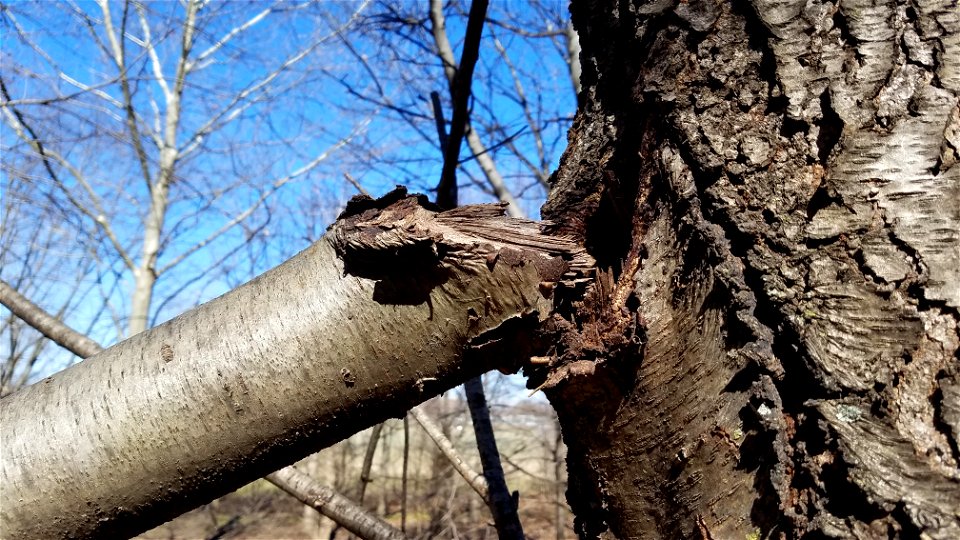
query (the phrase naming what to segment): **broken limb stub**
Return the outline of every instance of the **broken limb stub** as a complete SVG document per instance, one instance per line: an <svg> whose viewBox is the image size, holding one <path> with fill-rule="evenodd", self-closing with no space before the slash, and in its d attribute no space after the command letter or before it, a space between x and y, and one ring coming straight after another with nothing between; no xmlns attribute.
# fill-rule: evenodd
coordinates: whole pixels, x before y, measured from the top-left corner
<svg viewBox="0 0 960 540"><path fill-rule="evenodd" d="M539 274L541 282L556 282L561 280L582 278L592 267L594 262L584 249L569 239L542 234L542 224L524 219L505 217L505 203L470 205L440 212L422 196L408 196L402 187L378 199L356 196L331 230L332 244L345 262L347 273L377 279L403 270L403 262L415 269L438 266L448 271L456 268L478 273L481 262L492 272L499 263L510 267L532 265ZM385 269L381 264L390 262L391 266Z"/></svg>
<svg viewBox="0 0 960 540"><path fill-rule="evenodd" d="M516 362L512 357L525 352L510 342L537 325L553 308L540 286L547 279L577 279L592 262L574 242L541 234L538 223L504 217L502 206L474 206L438 213L401 191L382 200L357 200L320 241L278 267L223 296L123 342L0 401L0 527L10 538L113 537L134 535L401 412L484 371Z"/></svg>

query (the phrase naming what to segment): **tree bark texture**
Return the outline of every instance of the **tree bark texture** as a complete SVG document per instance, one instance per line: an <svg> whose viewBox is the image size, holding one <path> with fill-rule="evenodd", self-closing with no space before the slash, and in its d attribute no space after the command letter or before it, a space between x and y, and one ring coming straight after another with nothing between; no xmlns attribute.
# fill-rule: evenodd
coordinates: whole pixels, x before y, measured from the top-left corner
<svg viewBox="0 0 960 540"><path fill-rule="evenodd" d="M369 477L369 465L372 460L372 452L368 452L368 458L364 462L364 471L358 504L347 499L330 488L319 484L306 475L289 466L272 473L265 478L307 505L311 511L317 511L353 532L367 539L400 537L400 531L365 511L362 506L363 492ZM94 356L104 350L99 344L70 328L21 295L5 282L0 279L0 303L29 325L39 330L50 339L82 358ZM383 424L374 425L371 441L375 447L375 438Z"/></svg>
<svg viewBox="0 0 960 540"><path fill-rule="evenodd" d="M0 497L0 528L8 538L115 537L140 532L387 418L403 415L410 407L492 367L506 367L527 352L524 336L553 307L544 285L575 277L592 263L571 241L542 235L536 223L503 217L503 205L465 207L439 214L425 208L426 200L396 192L380 200L357 199L322 240L281 266L211 302L130 339L60 373L0 400L3 455Z"/></svg>
<svg viewBox="0 0 960 540"><path fill-rule="evenodd" d="M604 2L585 0L571 6L583 49L583 101L544 212L556 231L581 239L598 264L597 277L582 299L572 297L548 324L557 344L530 383L543 388L558 411L569 450L569 500L582 538L960 538L960 374L958 370L958 309L960 305L960 166L956 165L960 143L960 12L955 1L690 1Z"/></svg>

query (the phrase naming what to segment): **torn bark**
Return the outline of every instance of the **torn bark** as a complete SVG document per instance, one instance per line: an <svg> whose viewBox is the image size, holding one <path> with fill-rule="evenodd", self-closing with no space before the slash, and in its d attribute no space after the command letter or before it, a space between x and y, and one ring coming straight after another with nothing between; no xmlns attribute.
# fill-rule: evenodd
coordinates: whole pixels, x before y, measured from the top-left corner
<svg viewBox="0 0 960 540"><path fill-rule="evenodd" d="M279 267L229 293L0 401L3 455L0 514L5 535L27 538L117 536L139 532L389 417L502 362L517 362L506 353L524 354L524 345L505 345L522 328L532 326L553 307L538 286L546 278L565 277L540 271L564 260L569 278L591 261L571 241L544 237L536 223L503 217L502 207L466 207L439 215L420 204L422 200L396 192L380 201L358 198L322 240ZM498 262L498 252L520 252L519 262Z"/></svg>

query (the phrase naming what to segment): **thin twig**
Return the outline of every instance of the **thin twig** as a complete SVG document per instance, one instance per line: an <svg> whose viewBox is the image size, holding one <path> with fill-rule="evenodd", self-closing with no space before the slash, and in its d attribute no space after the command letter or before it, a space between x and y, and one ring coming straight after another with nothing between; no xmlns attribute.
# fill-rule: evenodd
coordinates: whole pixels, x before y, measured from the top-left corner
<svg viewBox="0 0 960 540"><path fill-rule="evenodd" d="M343 174L346 180L352 184L358 191L361 194L368 197L372 197L368 191L348 172L344 172Z"/></svg>
<svg viewBox="0 0 960 540"><path fill-rule="evenodd" d="M380 423L372 428L370 436L365 454L360 477L361 483L359 489L358 500L360 505L363 505L367 486L372 480L370 475L373 461L376 450L384 424Z"/></svg>
<svg viewBox="0 0 960 540"><path fill-rule="evenodd" d="M459 474L463 477L473 490L483 499L485 503L489 504L489 487L483 474L473 469L463 458L433 419L420 408L415 408L410 411L410 415L418 422Z"/></svg>

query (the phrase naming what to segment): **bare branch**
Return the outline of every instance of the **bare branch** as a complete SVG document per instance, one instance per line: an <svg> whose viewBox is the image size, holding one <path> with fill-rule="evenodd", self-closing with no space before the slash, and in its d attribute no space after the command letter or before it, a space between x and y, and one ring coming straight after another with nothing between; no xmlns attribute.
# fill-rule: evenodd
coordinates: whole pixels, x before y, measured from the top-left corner
<svg viewBox="0 0 960 540"><path fill-rule="evenodd" d="M481 498L489 506L489 486L483 474L475 470L467 463L456 449L453 444L444 434L442 430L431 417L419 407L409 410L410 414L420 425L437 446L454 468L464 479L467 483Z"/></svg>
<svg viewBox="0 0 960 540"><path fill-rule="evenodd" d="M442 174L437 189L437 203L443 208L454 208L457 204L457 194L456 173L461 143L466 130L469 117L468 105L471 93L472 77L475 65L479 57L479 46L488 4L488 0L473 0L467 25L466 34L459 67L452 62L453 54L446 36L445 25L442 12L442 2L438 0L430 0L430 13L433 24L433 33L448 77L453 105L450 131L443 149L444 154Z"/></svg>
<svg viewBox="0 0 960 540"><path fill-rule="evenodd" d="M362 538L374 540L399 540L407 538L402 532L386 522L372 515L356 503L350 500L328 487L321 485L294 467L290 466L268 475L264 478L302 502L335 521L346 529Z"/></svg>
<svg viewBox="0 0 960 540"><path fill-rule="evenodd" d="M274 5L263 10L242 24L235 27L229 31L213 45L202 52L193 60L187 63L186 68L187 73L191 72L199 65L225 45L236 36L261 21L268 15L276 10L280 3L275 3Z"/></svg>
<svg viewBox="0 0 960 540"><path fill-rule="evenodd" d="M287 59L275 70L236 94L222 109L199 128L184 144L179 152L184 158L199 148L206 136L237 118L244 110L252 106L255 102L248 102L236 108L240 104L252 94L264 88L280 75L305 58L322 43L318 40Z"/></svg>
<svg viewBox="0 0 960 540"><path fill-rule="evenodd" d="M98 353L104 349L91 339L75 331L16 291L13 287L4 280L0 279L0 302L15 315L57 344L83 359Z"/></svg>
<svg viewBox="0 0 960 540"><path fill-rule="evenodd" d="M245 210L237 215L205 239L185 251L163 266L157 273L160 274L175 266L191 255L204 247L246 219L269 197L285 185L312 170L330 156L333 152L347 144L355 133L343 139L317 156L312 160L289 174L273 182L268 190L261 194L259 198Z"/></svg>
<svg viewBox="0 0 960 540"><path fill-rule="evenodd" d="M547 162L540 127L538 122L536 122L530 110L530 106L520 79L516 69L509 57L505 48L499 39L494 38L494 44L495 48L500 54L513 80L515 90L517 94L518 101L522 108L529 127L534 138L538 159L539 157L540 167L530 167L535 177L539 180L544 187L548 187L546 180L550 173L545 170ZM528 164L533 165L528 160L524 159ZM518 153L518 158L523 155Z"/></svg>
<svg viewBox="0 0 960 540"><path fill-rule="evenodd" d="M104 26L113 54L114 63L118 69L120 83L123 96L123 108L126 114L126 125L148 191L153 190L147 155L142 143L128 78L125 54L125 47L123 37L125 30L129 6L129 1L125 2L123 6L122 26L120 30L121 37L118 38L113 28L109 6L107 0L97 0L104 15ZM167 91L164 81L160 78L157 82ZM148 44L149 42L149 28L146 28Z"/></svg>
<svg viewBox="0 0 960 540"><path fill-rule="evenodd" d="M60 79L80 89L84 92L88 92L107 101L111 105L117 108L123 108L123 104L118 100L104 91L99 90L98 86L104 86L108 84L111 84L116 81L110 81L101 85L88 85L80 82L63 72L59 72L58 75ZM115 118L119 120L120 116Z"/></svg>
<svg viewBox="0 0 960 540"><path fill-rule="evenodd" d="M14 130L20 139L29 144L41 158L48 174L53 181L61 190L74 207L97 224L111 242L113 246L128 268L133 269L135 265L115 235L98 201L98 197L80 170L74 166L59 154L46 148L39 140L34 132L25 122L23 117L15 108L5 106L0 107L7 122ZM90 197L96 211L92 212L77 200L55 172L50 164L50 159L55 161L66 169L81 185ZM2 79L0 79L0 89L5 100L9 101L9 94Z"/></svg>
<svg viewBox="0 0 960 540"><path fill-rule="evenodd" d="M474 130L466 126L466 137L468 145L497 197L502 201L508 203L507 212L514 217L524 217L524 213L507 187L505 182L499 173L492 159L487 154L487 150ZM433 25L433 33L437 54L441 58L448 81L452 89L457 71L452 48L445 32L445 21L442 11L442 0L431 0L430 14Z"/></svg>
<svg viewBox="0 0 960 540"><path fill-rule="evenodd" d="M240 105L245 100L254 93L263 89L279 76L307 57L314 50L331 37L336 36L355 22L371 0L364 0L362 4L356 9L347 22L329 34L319 38L305 48L289 57L276 69L262 78L257 82L250 85L235 95L233 99L199 128L184 144L180 150L180 155L185 157L197 150L207 136L214 131L221 128L239 116L243 111L251 106L252 102Z"/></svg>
<svg viewBox="0 0 960 540"><path fill-rule="evenodd" d="M165 79L162 69L162 65L152 40L150 28L148 24L142 3L138 2L135 5L137 11L144 37L142 41L138 44L147 51L155 78L167 100L171 99L171 91Z"/></svg>
<svg viewBox="0 0 960 540"><path fill-rule="evenodd" d="M119 108L123 105L100 89L112 85L118 81L115 79L106 81L92 85L86 85L75 80L61 72L59 75L63 80L79 88L78 92L46 98L23 98L0 102L0 106L43 106L73 100L85 94L90 93L106 99L112 104Z"/></svg>
<svg viewBox="0 0 960 540"><path fill-rule="evenodd" d="M362 195L370 197L371 196L367 191L353 176L346 172L343 173L346 180L352 184L358 191Z"/></svg>

